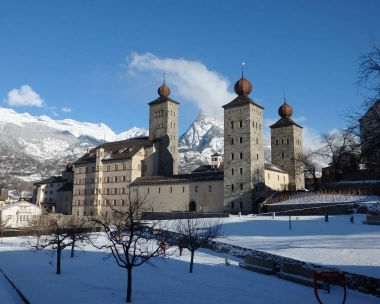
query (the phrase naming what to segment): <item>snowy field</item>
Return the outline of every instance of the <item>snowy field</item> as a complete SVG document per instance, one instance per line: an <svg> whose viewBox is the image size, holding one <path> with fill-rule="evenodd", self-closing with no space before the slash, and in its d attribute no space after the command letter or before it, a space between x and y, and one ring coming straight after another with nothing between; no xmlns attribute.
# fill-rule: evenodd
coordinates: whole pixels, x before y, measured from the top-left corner
<svg viewBox="0 0 380 304"><path fill-rule="evenodd" d="M238 264L241 260L231 256L231 266L225 266L225 255L219 254L206 250L198 250L195 256L194 273L189 273L189 254L185 249L182 257L178 256L177 248L171 248L171 258L153 260L153 265L145 265L134 268L132 302L147 304L179 303L183 304L206 303L293 303L317 303L312 288L279 279L274 276L268 276L239 268ZM291 228L289 231L289 217L269 217L235 216L225 219L225 228L229 235L223 242L324 265L336 267L348 271L380 278L380 226L362 225L363 215L355 215L355 224L350 223L349 216L330 216L327 224L322 217L292 217ZM64 253L61 276L55 274L55 260L49 255L49 251L30 252L28 248L20 246L24 239L16 238L6 238L0 246L0 268L18 287L32 304L50 304L89 303L93 304L116 303L124 303L126 294L126 271L118 267L113 259L103 260L105 254L88 245L81 250L77 250L76 257L71 260L68 249ZM346 303L379 303L380 298L349 290ZM342 303L343 288L332 286L331 294L320 291L323 303ZM3 281L0 272L0 303L14 304L8 293L9 287Z"/></svg>

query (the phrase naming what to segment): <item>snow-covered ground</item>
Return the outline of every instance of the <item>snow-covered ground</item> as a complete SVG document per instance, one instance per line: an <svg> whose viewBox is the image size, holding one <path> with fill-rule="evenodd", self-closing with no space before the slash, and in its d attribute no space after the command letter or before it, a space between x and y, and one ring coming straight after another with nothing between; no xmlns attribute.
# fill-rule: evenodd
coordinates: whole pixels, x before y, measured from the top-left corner
<svg viewBox="0 0 380 304"><path fill-rule="evenodd" d="M163 260L159 259L152 261L154 265L145 265L135 268L133 272L133 284L132 303L179 303L183 304L204 303L317 303L312 288L285 281L273 276L267 276L237 267L240 259L231 257L231 266L225 266L225 255L202 249L196 252L194 270L193 274L189 273L189 254L185 249L183 257L178 256L177 248L170 248L172 256ZM292 218L292 226L289 230L289 217L272 217L235 216L225 219L225 228L230 237L221 241L249 248L265 251L305 261L336 267L348 271L380 278L380 226L370 226L362 224L365 215L355 215L355 224L350 223L349 216L330 216L327 224L322 216ZM0 267L25 295L31 303L54 303L58 304L77 303L124 303L126 294L126 271L116 265L113 259L103 260L105 254L86 244L83 251L78 250L75 259L69 258L69 251L65 250L62 265L62 275L55 275L55 268L48 263L56 261L49 256L49 251L30 252L28 248L20 246L24 239L16 238L5 238L0 246ZM379 303L379 298L354 291L349 289L346 303ZM333 285L330 295L320 291L323 303L342 303L343 289ZM0 287L0 303L5 303L7 289Z"/></svg>

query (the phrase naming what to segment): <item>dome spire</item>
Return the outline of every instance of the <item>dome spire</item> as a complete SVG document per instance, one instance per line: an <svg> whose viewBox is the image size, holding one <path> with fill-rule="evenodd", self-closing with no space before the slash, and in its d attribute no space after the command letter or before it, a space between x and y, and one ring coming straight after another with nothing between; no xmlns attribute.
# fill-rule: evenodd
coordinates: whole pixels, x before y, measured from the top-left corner
<svg viewBox="0 0 380 304"><path fill-rule="evenodd" d="M283 117L289 118L291 117L293 113L293 109L292 108L286 101L286 96L284 91L284 104L280 106L279 110L278 108L278 113L281 118L285 118Z"/></svg>
<svg viewBox="0 0 380 304"><path fill-rule="evenodd" d="M246 95L244 96L248 96L251 93L252 89L252 85L249 80L245 79L244 76L244 67L245 63L242 63L242 75L241 79L236 82L234 88L235 93L239 96Z"/></svg>
<svg viewBox="0 0 380 304"><path fill-rule="evenodd" d="M163 85L158 88L158 95L161 97L168 97L170 94L170 88L165 84L166 78L166 74L164 70L163 75Z"/></svg>

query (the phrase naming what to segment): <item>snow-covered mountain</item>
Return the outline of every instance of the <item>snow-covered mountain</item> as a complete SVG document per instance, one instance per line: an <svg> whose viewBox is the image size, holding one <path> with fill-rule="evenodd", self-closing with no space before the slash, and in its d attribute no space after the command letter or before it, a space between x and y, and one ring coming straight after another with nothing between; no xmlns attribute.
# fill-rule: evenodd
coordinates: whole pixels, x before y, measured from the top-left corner
<svg viewBox="0 0 380 304"><path fill-rule="evenodd" d="M8 164L14 164L19 158L24 164L26 158L31 165L25 168L25 175L39 174L46 177L60 172L67 161L74 161L89 149L98 145L105 141L114 141L148 135L148 130L136 127L116 135L108 126L102 123L96 124L76 121L71 119L55 120L46 116L32 116L27 113L18 113L12 109L0 108L0 155L1 159L12 158L12 162L0 162L0 178L6 174L13 174L15 169ZM211 155L217 152L223 155L224 145L223 117L214 117L200 114L179 139L179 172L189 172L202 164L210 164ZM17 175L22 176L22 165Z"/></svg>
<svg viewBox="0 0 380 304"><path fill-rule="evenodd" d="M217 152L223 155L224 147L224 127L223 118L209 116L202 114L197 117L197 119L189 127L185 133L179 138L179 170L182 172L189 172L201 164L209 164L211 160L211 155Z"/></svg>

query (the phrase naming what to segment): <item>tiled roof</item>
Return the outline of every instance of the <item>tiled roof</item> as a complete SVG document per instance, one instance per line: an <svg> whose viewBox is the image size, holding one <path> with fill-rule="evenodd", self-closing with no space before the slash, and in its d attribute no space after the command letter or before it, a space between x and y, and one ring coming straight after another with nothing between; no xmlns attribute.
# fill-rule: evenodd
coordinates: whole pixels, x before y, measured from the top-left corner
<svg viewBox="0 0 380 304"><path fill-rule="evenodd" d="M149 137L143 136L145 137L139 137L125 140L106 143L100 145L92 149L87 153L74 162L75 165L79 164L96 162L96 152L100 147L104 148L105 154L102 160L103 161L119 159L129 159L137 153L141 148L153 145L153 141L149 140Z"/></svg>
<svg viewBox="0 0 380 304"><path fill-rule="evenodd" d="M273 164L268 163L264 163L264 168L265 170L269 170L271 171L283 173L287 174L287 172L285 170L278 166Z"/></svg>
<svg viewBox="0 0 380 304"><path fill-rule="evenodd" d="M221 107L225 108L229 108L238 107L247 104L251 103L258 107L262 109L264 109L264 108L253 101L252 99L245 95L239 95L241 96L237 96L235 99L223 106Z"/></svg>
<svg viewBox="0 0 380 304"><path fill-rule="evenodd" d="M149 105L161 103L168 101L174 102L174 103L178 104L180 103L174 100L169 97L163 96L159 96L158 98L153 101L147 104L149 104Z"/></svg>
<svg viewBox="0 0 380 304"><path fill-rule="evenodd" d="M39 185L55 183L60 183L64 181L62 178L62 176L50 176L52 177L33 183L34 186L39 186Z"/></svg>
<svg viewBox="0 0 380 304"><path fill-rule="evenodd" d="M281 117L277 122L270 126L270 128L280 128L282 127L294 125L299 127L302 128L302 127L294 122L291 118L287 117Z"/></svg>

